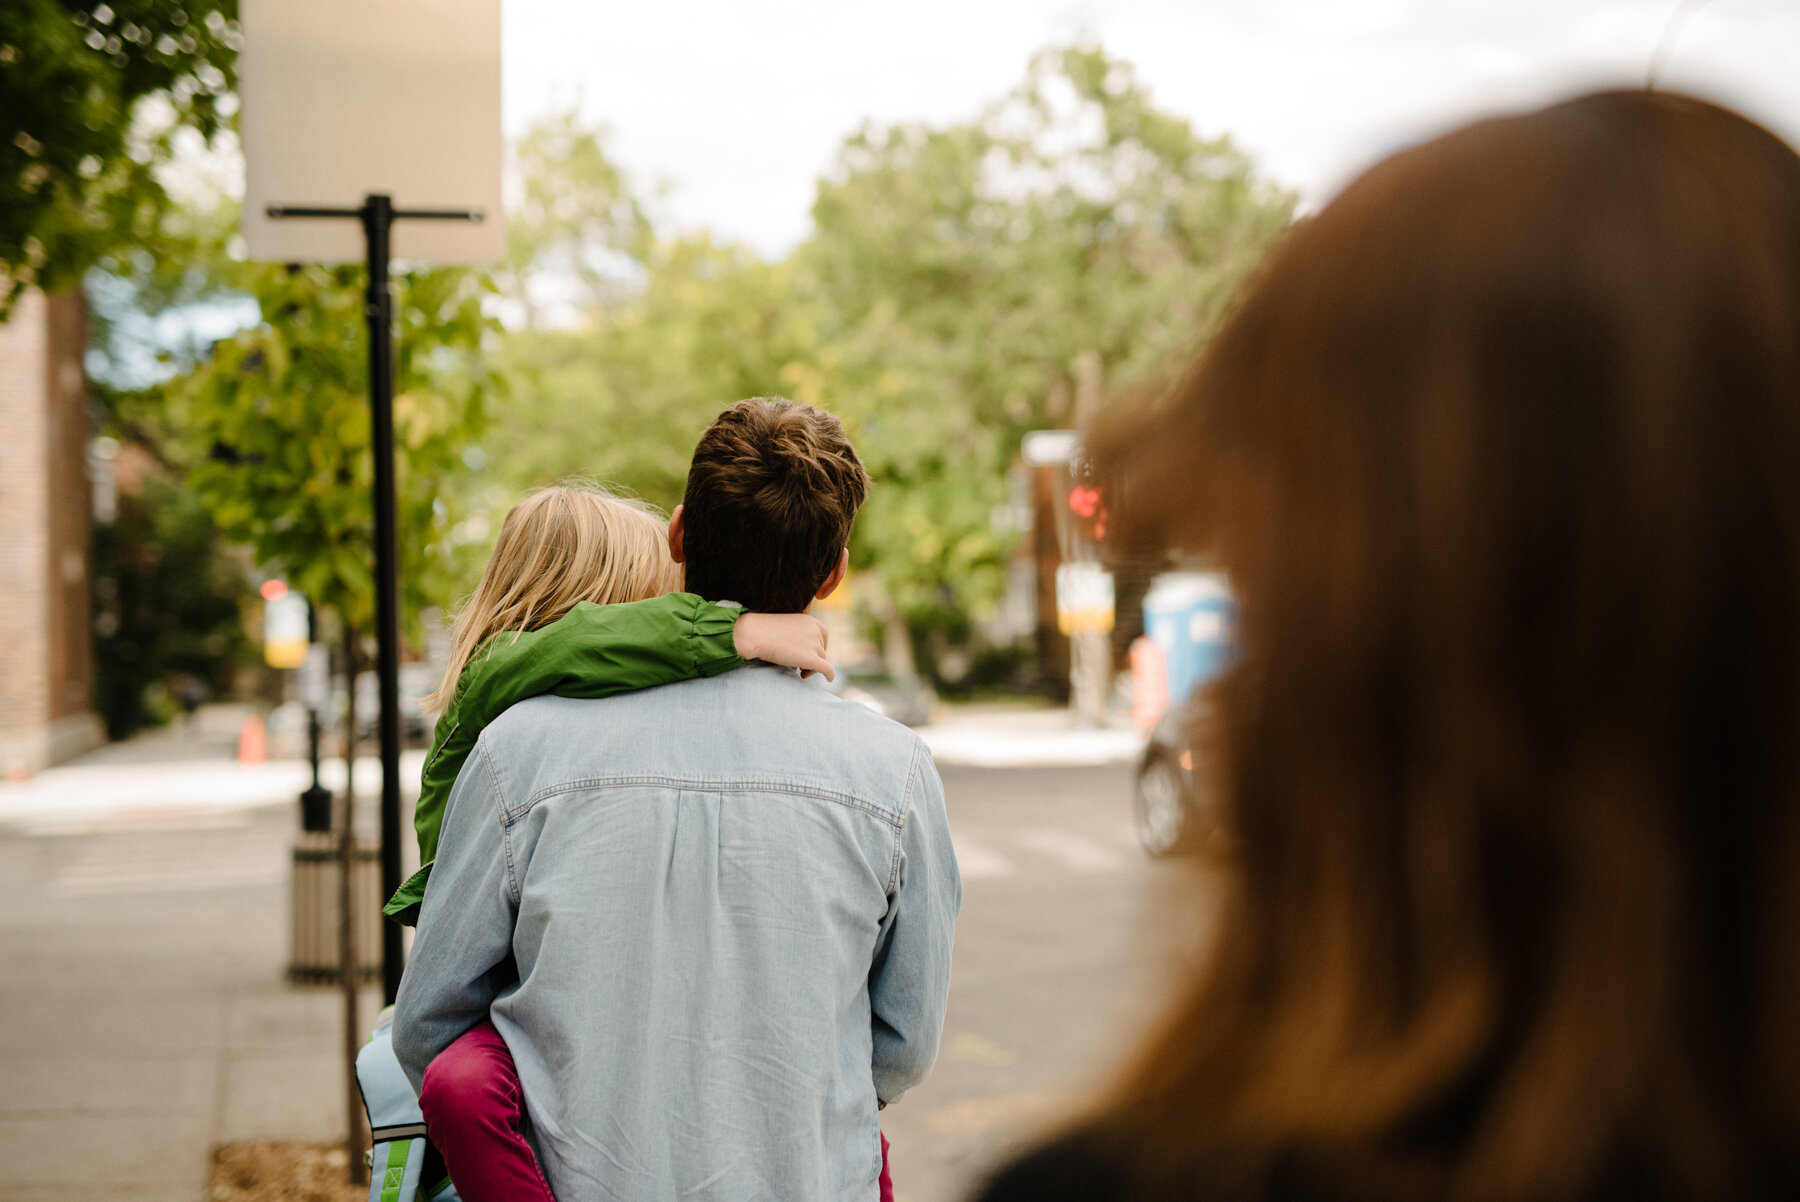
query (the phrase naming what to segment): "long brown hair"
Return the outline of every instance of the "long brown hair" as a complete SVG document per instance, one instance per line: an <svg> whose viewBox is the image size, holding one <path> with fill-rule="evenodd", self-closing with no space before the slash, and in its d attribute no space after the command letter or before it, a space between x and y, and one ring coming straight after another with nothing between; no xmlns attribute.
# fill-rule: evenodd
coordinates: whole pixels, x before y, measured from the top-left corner
<svg viewBox="0 0 1800 1202"><path fill-rule="evenodd" d="M1658 93L1605 93L1470 126L1381 162L1284 242L1137 448L1119 501L1125 519L1219 562L1241 604L1241 658L1215 688L1207 768L1226 805L1237 851L1211 961L1093 1127L1146 1182L1207 1179L1263 1196L1303 1183L1337 1196L1467 1198L1719 1197L1800 1191L1800 294L1800 157L1761 127L1705 101Z"/></svg>

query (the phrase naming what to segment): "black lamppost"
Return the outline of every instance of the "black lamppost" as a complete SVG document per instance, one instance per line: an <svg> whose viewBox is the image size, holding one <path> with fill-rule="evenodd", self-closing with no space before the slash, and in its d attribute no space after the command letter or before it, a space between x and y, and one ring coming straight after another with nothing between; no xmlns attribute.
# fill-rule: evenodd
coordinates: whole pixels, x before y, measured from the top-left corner
<svg viewBox="0 0 1800 1202"><path fill-rule="evenodd" d="M398 564L393 415L393 324L389 266L392 223L400 219L484 221L482 209L428 210L397 210L387 194L369 194L361 207L353 209L268 205L268 218L353 218L362 222L366 246L367 283L365 309L369 339L369 374L374 464L374 486L377 671L379 687L379 737L382 778L380 825L382 896L391 896L401 883L399 776L400 730L398 704ZM383 923L383 994L388 1003L395 1001L403 967L402 931L395 923Z"/></svg>

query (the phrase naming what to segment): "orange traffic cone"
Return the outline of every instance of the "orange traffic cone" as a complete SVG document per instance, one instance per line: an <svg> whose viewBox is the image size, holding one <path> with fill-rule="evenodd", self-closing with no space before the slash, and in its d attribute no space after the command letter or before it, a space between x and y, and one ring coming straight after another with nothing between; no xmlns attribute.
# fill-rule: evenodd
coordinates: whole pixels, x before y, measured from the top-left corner
<svg viewBox="0 0 1800 1202"><path fill-rule="evenodd" d="M266 741L264 724L260 715L253 713L246 717L242 726L238 746L237 759L240 764L257 764L266 761Z"/></svg>

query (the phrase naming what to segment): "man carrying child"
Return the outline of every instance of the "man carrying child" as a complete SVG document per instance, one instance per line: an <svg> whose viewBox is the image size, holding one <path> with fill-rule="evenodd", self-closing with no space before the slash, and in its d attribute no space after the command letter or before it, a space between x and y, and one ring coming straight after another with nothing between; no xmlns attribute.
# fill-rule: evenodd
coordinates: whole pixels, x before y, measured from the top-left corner
<svg viewBox="0 0 1800 1202"><path fill-rule="evenodd" d="M600 700L542 696L514 705L485 730L455 784L394 1023L394 1048L416 1088L436 1055L490 1016L518 1068L533 1145L550 1188L565 1202L581 1199L875 1199L882 1158L876 1111L922 1079L937 1051L947 994L953 925L962 894L938 779L925 745L907 729L802 682L796 671L755 663L737 671ZM850 528L868 479L835 418L810 407L761 397L728 408L701 438L670 532L671 553L686 565L686 591L767 613L798 613L841 583Z"/></svg>

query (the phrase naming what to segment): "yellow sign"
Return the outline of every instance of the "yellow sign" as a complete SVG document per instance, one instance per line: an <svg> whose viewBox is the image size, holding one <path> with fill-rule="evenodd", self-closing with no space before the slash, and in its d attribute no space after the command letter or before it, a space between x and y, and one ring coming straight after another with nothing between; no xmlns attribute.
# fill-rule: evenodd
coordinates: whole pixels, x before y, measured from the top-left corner
<svg viewBox="0 0 1800 1202"><path fill-rule="evenodd" d="M1095 563L1077 562L1058 565L1056 576L1056 599L1058 628L1065 635L1111 632L1114 625L1114 586L1111 574Z"/></svg>
<svg viewBox="0 0 1800 1202"><path fill-rule="evenodd" d="M266 662L273 667L287 669L299 668L306 659L310 637L307 602L304 596L294 591L282 591L271 597L266 594L275 590L266 590L264 617L264 650Z"/></svg>

